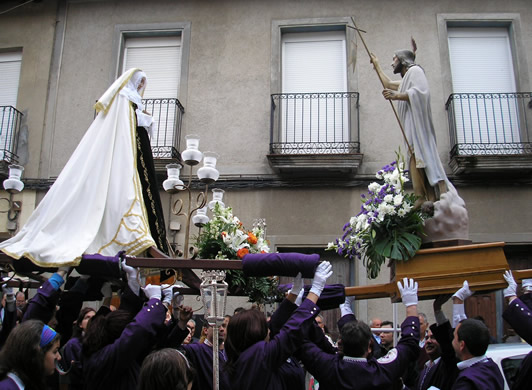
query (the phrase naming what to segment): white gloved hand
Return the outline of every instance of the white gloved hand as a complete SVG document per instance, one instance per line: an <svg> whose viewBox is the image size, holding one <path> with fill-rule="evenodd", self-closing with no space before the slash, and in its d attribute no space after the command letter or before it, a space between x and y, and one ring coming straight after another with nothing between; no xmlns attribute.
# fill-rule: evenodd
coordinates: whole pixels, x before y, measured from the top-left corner
<svg viewBox="0 0 532 390"><path fill-rule="evenodd" d="M522 282L521 286L524 292L527 293L532 292L532 279L523 279Z"/></svg>
<svg viewBox="0 0 532 390"><path fill-rule="evenodd" d="M304 289L301 289L294 303L298 306L302 303L302 301L304 293Z"/></svg>
<svg viewBox="0 0 532 390"><path fill-rule="evenodd" d="M132 267L127 265L125 260L123 260L121 264L122 265L122 269L126 272L127 275L128 285L133 292L137 295L139 294L140 290L140 284L138 278L138 269L136 269Z"/></svg>
<svg viewBox="0 0 532 390"><path fill-rule="evenodd" d="M317 268L315 272L314 277L310 291L318 296L320 296L325 286L327 280L333 273L332 269L332 265L327 261L323 261L325 262L320 263Z"/></svg>
<svg viewBox="0 0 532 390"><path fill-rule="evenodd" d="M452 297L455 298L455 297L463 301L464 301L468 298L473 295L473 293L469 288L469 286L467 280L465 280L462 287L454 293Z"/></svg>
<svg viewBox="0 0 532 390"><path fill-rule="evenodd" d="M148 284L143 289L145 295L148 300L152 298L161 299L161 286Z"/></svg>
<svg viewBox="0 0 532 390"><path fill-rule="evenodd" d="M167 307L171 307L173 295L173 286L166 284L161 285L162 302L168 305L167 306Z"/></svg>
<svg viewBox="0 0 532 390"><path fill-rule="evenodd" d="M345 301L344 303L340 304L341 316L347 315L349 314L353 314L352 308L352 304L355 300L355 296L346 296Z"/></svg>
<svg viewBox="0 0 532 390"><path fill-rule="evenodd" d="M503 290L503 293L504 297L508 297L515 296L517 295L516 290L517 292L517 284L514 279L512 273L512 272L507 270L504 274L504 278L508 284L507 288Z"/></svg>
<svg viewBox="0 0 532 390"><path fill-rule="evenodd" d="M401 295L403 304L407 307L418 304L418 298L417 294L418 288L418 283L413 280L415 279L410 279L404 278L403 281L404 287L402 286L400 281L396 282Z"/></svg>
<svg viewBox="0 0 532 390"><path fill-rule="evenodd" d="M289 291L289 293L298 296L301 290L302 290L303 284L302 276L301 272L299 272L294 279L293 282L292 288Z"/></svg>

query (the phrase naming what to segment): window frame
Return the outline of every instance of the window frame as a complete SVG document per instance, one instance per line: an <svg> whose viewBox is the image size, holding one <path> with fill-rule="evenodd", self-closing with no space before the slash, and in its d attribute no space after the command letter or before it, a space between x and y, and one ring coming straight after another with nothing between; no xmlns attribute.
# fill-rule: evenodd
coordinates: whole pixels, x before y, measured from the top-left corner
<svg viewBox="0 0 532 390"><path fill-rule="evenodd" d="M138 24L120 24L115 26L113 38L113 52L115 56L109 79L113 81L120 75L123 64L125 41L128 38L133 38L171 36L181 36L181 72L179 78L179 89L177 98L185 108L186 106L186 98L188 94L188 79L190 51L190 36L191 22L178 22L174 23Z"/></svg>

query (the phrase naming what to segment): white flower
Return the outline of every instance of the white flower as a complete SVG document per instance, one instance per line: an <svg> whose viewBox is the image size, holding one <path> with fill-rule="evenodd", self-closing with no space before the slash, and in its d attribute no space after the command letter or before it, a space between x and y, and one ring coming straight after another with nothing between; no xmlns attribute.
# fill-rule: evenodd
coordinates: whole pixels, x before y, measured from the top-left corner
<svg viewBox="0 0 532 390"><path fill-rule="evenodd" d="M404 208L400 208L397 212L397 215L401 217L404 217L406 214L406 212Z"/></svg>
<svg viewBox="0 0 532 390"><path fill-rule="evenodd" d="M337 245L333 242L329 242L327 246L327 249L325 250L330 250L337 249Z"/></svg>
<svg viewBox="0 0 532 390"><path fill-rule="evenodd" d="M387 203L392 203L393 199L393 195L389 194L384 197L383 201Z"/></svg>
<svg viewBox="0 0 532 390"><path fill-rule="evenodd" d="M372 182L368 187L368 190L371 192L376 193L380 191L381 187L381 185L380 184L376 182Z"/></svg>
<svg viewBox="0 0 532 390"><path fill-rule="evenodd" d="M402 204L403 200L403 195L399 194L393 198L393 202L395 206L400 206Z"/></svg>

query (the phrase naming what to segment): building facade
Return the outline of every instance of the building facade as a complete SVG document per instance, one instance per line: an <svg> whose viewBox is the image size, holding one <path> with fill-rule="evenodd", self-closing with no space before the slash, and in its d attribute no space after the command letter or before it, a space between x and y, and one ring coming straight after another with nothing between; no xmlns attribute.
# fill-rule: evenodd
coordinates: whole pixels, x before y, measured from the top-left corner
<svg viewBox="0 0 532 390"><path fill-rule="evenodd" d="M368 281L361 262L350 263L323 249L342 233L342 226L360 210L360 195L365 193L377 170L394 160L397 149L406 151L400 130L389 104L381 95L382 87L354 25L363 31L364 41L390 76L393 53L398 49L410 49L410 37L414 37L418 46L416 62L424 68L431 89L432 109L440 157L450 178L467 204L472 242L505 241L505 253L512 268L532 268L532 146L531 61L532 12L527 0L499 1L363 1L347 0L199 1L46 0L25 4L20 1L3 1L0 12L0 69L9 76L0 88L2 170L15 161L24 166L25 190L12 199L23 202L19 210L11 210L0 221L5 239L21 227L60 172L95 116L93 105L114 79L129 67L140 67L149 75L145 97L147 110L153 113L157 124L151 141L160 181L165 180L165 164L177 160L189 133L200 136L200 150L217 152L220 177L215 186L225 191L224 201L248 227L258 218L265 218L272 250L318 252L335 263L335 282L353 285L387 282L390 273L384 268L376 281ZM470 309L490 318L492 331L501 338L504 330L500 315L503 302L499 293L474 302ZM168 195L161 189L169 241L182 246L186 222L171 213L172 205L180 195ZM388 299L358 301L356 314L362 319L392 316ZM12 204L7 193L4 211ZM429 319L432 305L424 303Z"/></svg>

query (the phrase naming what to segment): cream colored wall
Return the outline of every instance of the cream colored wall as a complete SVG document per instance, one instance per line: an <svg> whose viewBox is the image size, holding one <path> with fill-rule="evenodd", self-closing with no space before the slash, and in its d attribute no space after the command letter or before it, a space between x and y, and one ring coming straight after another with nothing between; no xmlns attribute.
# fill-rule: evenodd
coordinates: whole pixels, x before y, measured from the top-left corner
<svg viewBox="0 0 532 390"><path fill-rule="evenodd" d="M442 56L441 41L437 25L439 14L498 13L517 13L521 37L532 37L532 11L527 0L507 2L482 0L442 2L436 0L388 1L371 2L346 0L266 1L117 1L77 0L57 3L53 1L40 2L0 17L0 49L24 47L18 108L28 112L30 158L24 177L43 178L57 176L93 119L93 104L113 80L118 53L112 51L116 25L191 22L191 32L188 83L183 131L201 136L200 150L214 150L220 154L218 166L222 177L267 178L275 177L266 157L269 145L272 41L271 36L272 21L353 16L365 33L366 42L387 70L394 50L409 47L410 36L414 36L418 46L417 62L425 68L432 93L432 108L441 159L447 168L449 142L445 103L451 81ZM279 188L227 190L226 201L245 224L250 225L254 218L266 217L272 248L283 246L321 248L341 234L342 225L360 208L359 195L367 189L363 187ZM471 238L475 241L531 242L532 217L529 205L532 193L531 186L502 187L474 185L458 188L469 209ZM360 140L364 159L359 172L359 178L372 178L375 171L395 158L394 152L402 143L399 129L389 105L381 96L381 87L361 43L357 41L356 73L352 75L360 93ZM391 309L386 299L359 303L360 317L365 320L377 315L388 318ZM520 63L521 90L530 90L531 68ZM520 46L525 65L531 62L532 40L523 39ZM363 270L358 262L357 284L366 283ZM163 201L169 221L170 198L163 194ZM423 303L422 308L430 317L431 309ZM385 270L378 282L386 281L388 277ZM29 203L24 199L23 212L27 212ZM52 54L55 33L56 52ZM65 35L57 34L64 27Z"/></svg>

